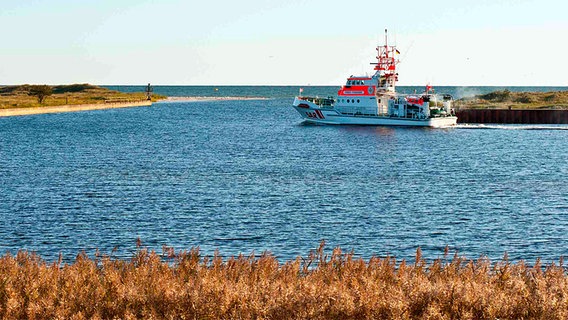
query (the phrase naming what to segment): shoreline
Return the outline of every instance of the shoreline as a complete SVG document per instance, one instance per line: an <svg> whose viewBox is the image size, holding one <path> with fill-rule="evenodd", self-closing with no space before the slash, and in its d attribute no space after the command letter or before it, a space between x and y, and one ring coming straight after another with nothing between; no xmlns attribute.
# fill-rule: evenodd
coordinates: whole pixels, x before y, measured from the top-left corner
<svg viewBox="0 0 568 320"><path fill-rule="evenodd" d="M35 107L25 108L12 108L0 109L0 117L20 116L27 115L44 114L57 113L74 112L95 110L99 110L134 107L148 106L152 106L152 101L143 100L145 101L131 102L124 102L97 104L62 105L58 106Z"/></svg>
<svg viewBox="0 0 568 320"><path fill-rule="evenodd" d="M173 96L159 101L162 102L191 102L214 101L226 101L249 100L266 100L269 98L263 97L253 97L245 96L241 97L235 96L178 96Z"/></svg>
<svg viewBox="0 0 568 320"><path fill-rule="evenodd" d="M4 117L19 116L42 114L74 112L97 110L101 110L134 107L150 106L155 102L196 102L219 101L256 100L266 100L269 98L261 97L240 97L232 96L222 97L200 96L185 96L181 97L169 97L154 102L145 100L136 102L124 102L93 104L63 105L56 106L34 107L8 108L0 109L0 118Z"/></svg>

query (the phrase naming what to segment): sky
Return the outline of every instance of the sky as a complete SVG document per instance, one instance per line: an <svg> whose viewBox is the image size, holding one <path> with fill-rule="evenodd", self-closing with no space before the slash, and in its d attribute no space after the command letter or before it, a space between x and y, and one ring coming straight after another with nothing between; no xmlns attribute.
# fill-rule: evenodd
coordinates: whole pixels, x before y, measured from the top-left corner
<svg viewBox="0 0 568 320"><path fill-rule="evenodd" d="M159 85L342 85L348 76L371 74L376 54L375 47L384 43L384 29L389 29L389 44L396 44L400 52L399 85L406 85L521 86L568 86L568 2L564 0L478 0L472 1L450 0L345 1L329 0L220 0L214 1L192 0L80 0L0 0L0 29L2 33L0 44L0 84L66 84L75 83L141 85L148 83Z"/></svg>

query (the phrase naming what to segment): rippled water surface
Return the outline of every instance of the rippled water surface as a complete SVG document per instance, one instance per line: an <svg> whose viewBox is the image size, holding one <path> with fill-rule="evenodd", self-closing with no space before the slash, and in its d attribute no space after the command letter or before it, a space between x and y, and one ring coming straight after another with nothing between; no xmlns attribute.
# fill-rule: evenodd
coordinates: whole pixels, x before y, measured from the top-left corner
<svg viewBox="0 0 568 320"><path fill-rule="evenodd" d="M506 251L511 259L556 261L568 252L568 130L561 126L464 126L448 129L423 129L305 125L290 106L291 99L269 100L159 103L152 107L0 118L0 251L34 250L47 259L53 259L61 252L70 259L83 249L91 254L97 249L127 258L136 248L136 238L140 237L144 245L161 252L162 244L184 250L197 245L208 255L218 248L222 255L269 251L283 260L306 254L324 238L329 247L339 246L365 257L390 254L400 258L412 258L417 247L421 247L427 259L441 256L446 245L471 259L484 255L499 260Z"/></svg>

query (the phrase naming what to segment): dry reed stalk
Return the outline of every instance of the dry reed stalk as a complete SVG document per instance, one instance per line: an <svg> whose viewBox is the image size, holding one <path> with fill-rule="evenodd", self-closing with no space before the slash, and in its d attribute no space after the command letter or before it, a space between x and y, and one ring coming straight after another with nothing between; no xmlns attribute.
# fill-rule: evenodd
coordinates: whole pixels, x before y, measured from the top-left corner
<svg viewBox="0 0 568 320"><path fill-rule="evenodd" d="M140 248L130 260L121 260L98 254L92 259L83 253L78 255L73 264L63 264L59 261L49 264L33 253L21 251L14 255L7 254L0 258L0 318L5 319L87 319L135 318L196 319L330 319L568 319L568 279L561 260L560 266L553 264L543 267L538 260L532 267L523 262L511 263L505 259L494 264L486 258L470 261L456 255L450 261L439 259L427 264L418 249L414 263L398 262L392 257L380 258L374 257L366 261L337 248L327 255L323 243L306 258L299 258L282 264L269 254L232 257L224 260L217 254L212 257L203 257L198 249L176 252L166 246L162 255Z"/></svg>

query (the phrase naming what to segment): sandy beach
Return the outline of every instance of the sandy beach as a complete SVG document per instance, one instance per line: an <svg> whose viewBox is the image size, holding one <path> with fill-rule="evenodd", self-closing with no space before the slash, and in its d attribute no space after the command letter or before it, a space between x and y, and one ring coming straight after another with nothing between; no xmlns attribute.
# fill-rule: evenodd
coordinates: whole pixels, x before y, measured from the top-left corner
<svg viewBox="0 0 568 320"><path fill-rule="evenodd" d="M19 116L25 115L42 114L68 112L73 112L93 110L97 110L132 107L149 106L153 105L151 101L140 101L138 102L115 103L95 104L67 105L26 108L12 108L0 109L0 117ZM214 97L202 96L196 97L187 96L185 97L169 97L159 102L190 102L213 101L251 100L265 100L268 98L260 97Z"/></svg>
<svg viewBox="0 0 568 320"><path fill-rule="evenodd" d="M202 96L186 96L184 97L170 97L161 101L176 102L187 102L210 101L221 101L242 100L265 100L268 98L262 97L248 97L228 96L224 97Z"/></svg>
<svg viewBox="0 0 568 320"><path fill-rule="evenodd" d="M92 110L98 110L118 108L136 107L145 106L152 106L152 101L140 101L138 102L128 102L114 103L94 104L70 105L55 106L24 108L12 108L0 109L0 117L17 116L39 114L85 111Z"/></svg>

